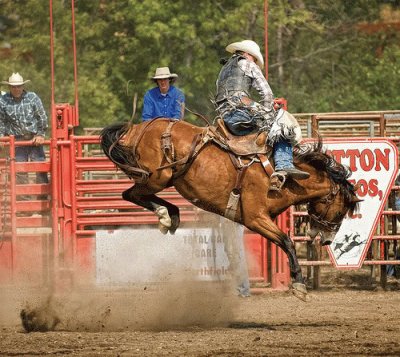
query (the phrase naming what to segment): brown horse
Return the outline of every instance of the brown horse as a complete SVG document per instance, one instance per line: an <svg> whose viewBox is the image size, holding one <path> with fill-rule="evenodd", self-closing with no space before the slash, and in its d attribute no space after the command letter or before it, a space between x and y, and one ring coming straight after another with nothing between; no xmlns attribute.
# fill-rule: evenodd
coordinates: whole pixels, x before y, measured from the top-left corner
<svg viewBox="0 0 400 357"><path fill-rule="evenodd" d="M224 216L231 193L236 186L238 175L231 156L226 149L216 144L209 136L209 127L203 128L181 121L172 124L171 120L161 118L135 125L127 124L118 124L107 127L101 132L101 145L106 155L122 170L135 181L134 185L122 194L124 199L153 211L158 215L162 230L174 233L179 225L179 208L154 195L167 187L174 186L181 195L195 205L207 211ZM307 204L311 220L310 236L314 238L319 232L327 245L338 230L344 217L357 209L357 199L353 185L347 180L351 172L322 150L322 142L317 143L296 152L295 163L302 170L310 173L310 178L299 181L288 178L281 191L269 191L269 178L259 161L242 158L249 165L242 176L240 191L240 200L233 220L243 225L279 246L288 256L294 292L305 299L306 289L292 240L275 225L274 219L292 205Z"/></svg>

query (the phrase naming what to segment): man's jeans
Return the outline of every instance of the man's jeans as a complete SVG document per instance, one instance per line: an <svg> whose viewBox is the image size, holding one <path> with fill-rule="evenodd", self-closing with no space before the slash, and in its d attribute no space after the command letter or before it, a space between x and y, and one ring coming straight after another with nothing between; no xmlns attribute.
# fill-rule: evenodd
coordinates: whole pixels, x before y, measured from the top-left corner
<svg viewBox="0 0 400 357"><path fill-rule="evenodd" d="M19 147L17 146L15 150L16 160L18 162L25 162L32 161L41 162L45 161L45 155L44 151L43 146L25 146ZM49 183L47 173L43 172L38 172L36 175L36 183ZM23 184L28 182L28 178L26 173L17 173L17 183Z"/></svg>
<svg viewBox="0 0 400 357"><path fill-rule="evenodd" d="M25 162L32 161L41 162L45 161L45 155L43 146L17 146L15 149L15 157L17 162ZM50 183L46 172L37 172L36 175L36 183L40 184L43 183ZM29 182L27 173L17 173L16 180L18 184L26 184ZM25 201L30 199L30 196L22 195L24 196L20 196L20 200L24 200ZM47 195L41 195L37 197L40 199L47 199Z"/></svg>
<svg viewBox="0 0 400 357"><path fill-rule="evenodd" d="M292 146L288 141L282 140L277 142L274 146L274 155L275 169L276 171L281 170L292 168L294 168L293 161L293 150Z"/></svg>
<svg viewBox="0 0 400 357"><path fill-rule="evenodd" d="M236 110L224 116L224 121L230 132L235 135L240 136L249 134L258 129L254 119L250 115L246 110Z"/></svg>

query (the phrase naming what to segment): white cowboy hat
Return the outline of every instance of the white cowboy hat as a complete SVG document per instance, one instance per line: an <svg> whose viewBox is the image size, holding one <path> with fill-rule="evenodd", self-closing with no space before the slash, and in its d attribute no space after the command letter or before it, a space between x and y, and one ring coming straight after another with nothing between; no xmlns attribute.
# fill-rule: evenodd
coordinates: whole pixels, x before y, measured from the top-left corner
<svg viewBox="0 0 400 357"><path fill-rule="evenodd" d="M177 78L178 76L178 75L174 73L170 73L170 71L169 67L161 67L156 69L155 74L151 79L155 80L158 79Z"/></svg>
<svg viewBox="0 0 400 357"><path fill-rule="evenodd" d="M2 81L2 84L7 84L11 86L19 86L24 84L28 82L30 82L30 80L28 80L24 81L22 76L18 73L11 73L13 74L9 77L8 81Z"/></svg>
<svg viewBox="0 0 400 357"><path fill-rule="evenodd" d="M254 57L257 65L261 68L264 64L264 62L262 54L261 54L259 46L254 41L250 40L244 40L240 42L235 42L230 44L226 47L226 51L231 52L229 53L234 53L237 51L242 51L248 53Z"/></svg>

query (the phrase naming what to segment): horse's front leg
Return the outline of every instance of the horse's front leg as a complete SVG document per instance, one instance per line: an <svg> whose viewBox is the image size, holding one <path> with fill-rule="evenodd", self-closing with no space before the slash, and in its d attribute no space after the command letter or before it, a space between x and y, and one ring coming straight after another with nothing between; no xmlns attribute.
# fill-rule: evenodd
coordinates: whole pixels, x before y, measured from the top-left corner
<svg viewBox="0 0 400 357"><path fill-rule="evenodd" d="M154 194L149 194L147 189L138 185L135 185L122 193L123 199L145 208L155 213L159 218L159 228L162 233L165 234L169 231L172 234L174 234L180 223L180 216L178 207L158 197Z"/></svg>
<svg viewBox="0 0 400 357"><path fill-rule="evenodd" d="M290 274L293 281L292 286L293 292L295 296L303 300L306 300L307 291L302 274L301 268L298 261L296 254L294 245L291 239L284 233L278 227L269 216L263 216L252 220L251 220L249 225L245 224L249 229L259 233L265 238L273 242L277 245L287 254L289 262Z"/></svg>
<svg viewBox="0 0 400 357"><path fill-rule="evenodd" d="M289 262L290 273L293 280L292 287L294 295L302 300L306 300L307 291L306 286L304 283L304 279L302 273L295 250L294 244L290 238L286 234L282 233L281 239L281 243L279 245L283 251L287 254Z"/></svg>

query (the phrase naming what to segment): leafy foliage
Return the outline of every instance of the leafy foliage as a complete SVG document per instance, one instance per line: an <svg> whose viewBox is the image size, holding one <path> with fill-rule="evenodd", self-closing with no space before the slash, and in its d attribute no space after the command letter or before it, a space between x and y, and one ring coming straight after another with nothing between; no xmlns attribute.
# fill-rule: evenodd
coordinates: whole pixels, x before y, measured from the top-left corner
<svg viewBox="0 0 400 357"><path fill-rule="evenodd" d="M226 57L225 46L232 42L248 38L264 45L264 0L217 0L209 1L187 0L121 0L117 1L99 0L86 1L75 0L76 39L78 67L80 120L82 127L100 127L112 122L131 119L134 93L138 96L136 120L140 120L142 100L145 91L154 85L149 79L156 67L167 66L180 77L176 85L185 92L188 108L212 118L214 114L211 101L215 90L215 81L220 69L219 58ZM269 69L268 78L276 97L287 97L291 112L312 112L397 109L400 99L397 81L400 73L399 44L400 5L398 1L358 0L349 1L345 0L277 0L269 1L268 34ZM33 82L28 87L40 95L49 109L51 94L50 45L49 16L49 3L41 0L0 0L2 11L0 18L0 78L5 79L13 72L18 71ZM73 57L71 27L71 2L64 0L53 0L55 77L55 102L74 102ZM187 120L202 122L191 114L187 113Z"/></svg>

